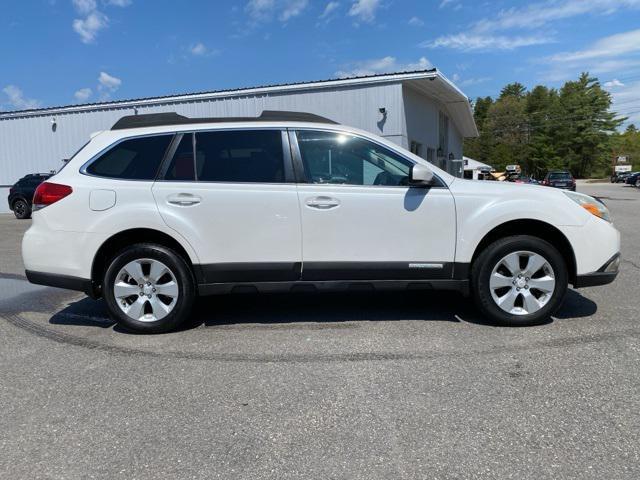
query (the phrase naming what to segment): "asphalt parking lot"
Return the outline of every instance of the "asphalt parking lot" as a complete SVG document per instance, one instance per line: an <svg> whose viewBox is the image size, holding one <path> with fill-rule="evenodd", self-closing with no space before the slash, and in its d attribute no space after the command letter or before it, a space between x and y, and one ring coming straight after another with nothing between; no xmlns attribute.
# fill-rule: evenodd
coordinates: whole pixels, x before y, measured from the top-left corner
<svg viewBox="0 0 640 480"><path fill-rule="evenodd" d="M398 479L421 478L640 478L640 329L637 312L640 302L640 190L618 184L580 184L579 190L605 199L623 236L621 273L614 285L572 291L553 322L532 328L502 328L485 324L468 301L456 294L418 293L212 297L199 302L190 328L166 335L144 336L126 333L110 323L103 305L72 292L27 284L19 254L20 238L29 223L0 215L0 478L154 478L318 478Z"/></svg>

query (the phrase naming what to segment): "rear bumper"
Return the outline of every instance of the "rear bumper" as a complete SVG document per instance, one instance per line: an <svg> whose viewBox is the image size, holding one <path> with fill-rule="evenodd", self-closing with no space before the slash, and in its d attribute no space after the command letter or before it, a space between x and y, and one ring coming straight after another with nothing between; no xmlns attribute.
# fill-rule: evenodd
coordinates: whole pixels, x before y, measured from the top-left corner
<svg viewBox="0 0 640 480"><path fill-rule="evenodd" d="M574 284L574 288L581 288L586 287L599 286L609 284L613 282L617 276L618 272L610 273L603 273L596 272L588 274L582 275L578 275Z"/></svg>
<svg viewBox="0 0 640 480"><path fill-rule="evenodd" d="M65 275L27 270L25 272L27 278L30 283L83 292L89 296L95 299L95 294L92 282L90 279L81 278Z"/></svg>
<svg viewBox="0 0 640 480"><path fill-rule="evenodd" d="M617 278L620 259L620 254L616 253L613 257L606 262L598 271L581 275L577 275L574 284L574 288L579 288L605 285L613 282Z"/></svg>

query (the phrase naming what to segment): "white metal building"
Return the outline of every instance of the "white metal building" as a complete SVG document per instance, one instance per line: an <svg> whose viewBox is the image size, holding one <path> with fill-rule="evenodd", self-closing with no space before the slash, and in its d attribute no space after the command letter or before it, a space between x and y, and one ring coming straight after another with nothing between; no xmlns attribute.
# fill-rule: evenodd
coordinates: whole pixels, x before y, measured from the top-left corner
<svg viewBox="0 0 640 480"><path fill-rule="evenodd" d="M463 138L477 136L477 130L468 98L450 81L436 69L419 71L385 74L371 76L198 93L0 113L0 211L9 211L5 199L8 194L8 187L25 174L60 169L63 159L67 158L88 141L91 133L110 128L121 116L146 113L175 112L188 117L243 117L258 116L264 110L284 110L314 113L385 137L445 169L460 163L462 158Z"/></svg>
<svg viewBox="0 0 640 480"><path fill-rule="evenodd" d="M484 175L494 170L492 166L483 163L471 158L465 156L463 157L464 169L464 178L476 180L483 178Z"/></svg>

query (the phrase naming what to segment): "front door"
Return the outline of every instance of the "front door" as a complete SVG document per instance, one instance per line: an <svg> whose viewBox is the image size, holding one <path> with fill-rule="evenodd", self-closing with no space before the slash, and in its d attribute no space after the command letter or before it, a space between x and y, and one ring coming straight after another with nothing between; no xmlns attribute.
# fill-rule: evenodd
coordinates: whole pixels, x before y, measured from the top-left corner
<svg viewBox="0 0 640 480"><path fill-rule="evenodd" d="M176 139L160 177L153 187L153 194L162 217L167 225L183 236L195 250L202 265L203 283L233 283L267 281L299 281L302 260L300 216L296 186L292 178L288 141L285 149L286 132L272 129L250 130L222 130L181 134Z"/></svg>
<svg viewBox="0 0 640 480"><path fill-rule="evenodd" d="M409 187L407 181L413 162L383 146L366 138L334 131L310 130L290 132L297 140L297 153L307 181L298 185L303 234L303 280L402 280L451 279L455 250L455 209L453 197L444 184L430 187Z"/></svg>

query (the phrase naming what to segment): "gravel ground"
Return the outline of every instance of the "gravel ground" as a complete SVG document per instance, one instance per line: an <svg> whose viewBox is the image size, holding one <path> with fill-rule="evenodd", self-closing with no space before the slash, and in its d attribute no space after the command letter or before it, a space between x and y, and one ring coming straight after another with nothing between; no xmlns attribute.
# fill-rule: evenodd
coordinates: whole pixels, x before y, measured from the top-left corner
<svg viewBox="0 0 640 480"><path fill-rule="evenodd" d="M241 296L200 300L191 326L177 333L154 336L129 335L111 324L102 305L76 293L26 284L18 244L29 222L19 222L5 214L0 218L0 479L103 478L107 479L208 478L353 478L364 479L457 478L591 478L640 478L640 331L636 315L640 293L640 190L609 184L579 184L579 190L605 198L623 235L621 274L613 285L570 292L562 309L551 323L539 327L512 329L486 326L468 301L456 294L392 293L385 294Z"/></svg>

